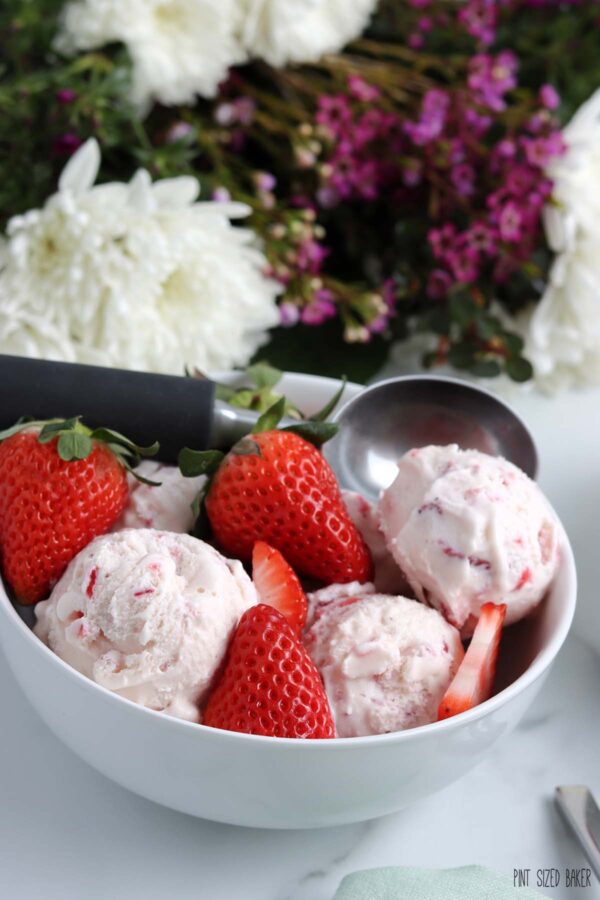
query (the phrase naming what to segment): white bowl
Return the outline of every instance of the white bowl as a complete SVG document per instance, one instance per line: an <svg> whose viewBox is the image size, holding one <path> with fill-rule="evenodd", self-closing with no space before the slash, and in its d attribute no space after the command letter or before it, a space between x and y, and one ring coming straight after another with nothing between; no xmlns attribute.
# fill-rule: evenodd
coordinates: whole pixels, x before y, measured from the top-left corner
<svg viewBox="0 0 600 900"><path fill-rule="evenodd" d="M496 742L513 729L537 694L569 630L575 607L576 577L572 548L565 536L560 572L537 615L509 629L504 636L499 675L500 692L482 705L459 716L408 731L370 737L312 741L270 738L221 731L179 720L141 707L108 691L69 667L37 639L0 588L0 639L10 665L25 694L45 722L66 745L103 774L123 786L158 803L200 817L233 824L271 828L296 828L326 826L360 821L390 813L451 783L480 761ZM290 374L285 377L285 393L310 412L328 400L337 383L329 379ZM360 389L350 385L348 395Z"/></svg>

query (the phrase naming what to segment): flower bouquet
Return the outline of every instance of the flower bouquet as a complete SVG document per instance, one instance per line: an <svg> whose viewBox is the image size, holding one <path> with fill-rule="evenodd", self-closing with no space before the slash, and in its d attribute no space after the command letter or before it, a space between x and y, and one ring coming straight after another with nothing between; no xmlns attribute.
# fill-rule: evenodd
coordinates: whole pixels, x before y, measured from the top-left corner
<svg viewBox="0 0 600 900"><path fill-rule="evenodd" d="M409 354L418 346L424 366L446 364L482 377L536 378L549 387L600 379L600 109L599 4L594 0L558 3L535 0L178 0L6 0L0 12L4 64L0 72L0 215L7 234L0 251L0 351L171 372L245 365L256 353L283 367L367 379L383 365L392 345Z"/></svg>

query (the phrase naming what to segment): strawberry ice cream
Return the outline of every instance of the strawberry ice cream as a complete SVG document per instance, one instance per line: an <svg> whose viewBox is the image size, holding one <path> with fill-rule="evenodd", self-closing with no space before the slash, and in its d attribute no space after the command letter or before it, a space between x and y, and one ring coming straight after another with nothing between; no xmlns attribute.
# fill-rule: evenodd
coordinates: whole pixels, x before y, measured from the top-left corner
<svg viewBox="0 0 600 900"><path fill-rule="evenodd" d="M38 603L36 633L62 659L100 685L142 705L181 718L198 721L199 711L231 636L243 612L257 602L255 588L239 562L227 560L209 545L191 536L147 529L130 529L96 538L75 557L54 589L49 600Z"/></svg>
<svg viewBox="0 0 600 900"><path fill-rule="evenodd" d="M505 624L516 622L531 612L542 599L556 572L559 556L559 526L552 510L538 487L519 469L504 459L452 445L444 447L430 446L410 451L401 458L395 482L382 494L378 508L380 524L389 549L406 576L417 598L435 607L466 636L471 635L483 603L505 603L507 607Z"/></svg>
<svg viewBox="0 0 600 900"><path fill-rule="evenodd" d="M409 598L367 592L352 596L348 585L338 586L337 599L333 587L310 595L311 611L310 624L305 633L305 643L323 678L339 738L387 733L431 723L437 719L438 706L464 655L459 633L435 610Z"/></svg>
<svg viewBox="0 0 600 900"><path fill-rule="evenodd" d="M129 476L129 496L126 508L112 530L119 531L128 528L149 528L180 533L188 533L194 524L193 502L206 480L204 476L189 478L183 476L177 467L171 466L154 461L144 460L136 469L136 473L158 484L151 485L141 482L132 475Z"/></svg>
<svg viewBox="0 0 600 900"><path fill-rule="evenodd" d="M376 508L360 494L343 489L342 496L350 517L357 528L371 553L374 569L374 584L377 590L384 593L403 594L409 590L408 583L397 563L387 547L384 536L380 528Z"/></svg>

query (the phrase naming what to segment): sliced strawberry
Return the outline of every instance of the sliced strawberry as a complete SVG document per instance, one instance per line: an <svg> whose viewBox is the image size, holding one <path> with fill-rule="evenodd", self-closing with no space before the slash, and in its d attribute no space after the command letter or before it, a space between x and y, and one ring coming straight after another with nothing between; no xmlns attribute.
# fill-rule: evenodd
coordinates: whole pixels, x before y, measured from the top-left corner
<svg viewBox="0 0 600 900"><path fill-rule="evenodd" d="M481 607L480 615L469 646L463 660L439 705L438 716L439 720L454 716L481 703L490 697L492 689L499 646L506 609L506 604L495 605L487 602Z"/></svg>
<svg viewBox="0 0 600 900"><path fill-rule="evenodd" d="M252 556L252 577L260 599L264 603L277 609L288 621L297 633L301 632L306 620L308 604L306 596L296 574L279 551L273 548L263 541L257 541L254 546Z"/></svg>
<svg viewBox="0 0 600 900"><path fill-rule="evenodd" d="M210 696L203 715L203 723L214 728L268 736L310 739L335 737L334 724L328 700L317 668L290 625L281 613L266 604L257 604L246 611L241 618L228 650L221 678Z"/></svg>

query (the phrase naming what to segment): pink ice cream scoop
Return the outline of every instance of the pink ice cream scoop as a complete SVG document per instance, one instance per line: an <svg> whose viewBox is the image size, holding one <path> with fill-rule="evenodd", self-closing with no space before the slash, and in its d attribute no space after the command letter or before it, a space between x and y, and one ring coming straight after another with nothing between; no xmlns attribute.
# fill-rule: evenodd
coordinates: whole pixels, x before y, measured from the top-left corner
<svg viewBox="0 0 600 900"><path fill-rule="evenodd" d="M197 722L202 703L242 613L257 602L255 588L239 562L227 560L209 545L191 536L147 529L130 529L96 538L73 559L48 600L37 604L35 633L63 660L102 686L144 706Z"/></svg>
<svg viewBox="0 0 600 900"><path fill-rule="evenodd" d="M353 597L348 586L343 586L336 599L332 588L311 595L311 624L305 632L305 643L322 676L335 721L337 736L344 737L379 734L411 728L436 721L439 704L464 655L459 633L435 610L409 598L367 592Z"/></svg>
<svg viewBox="0 0 600 900"><path fill-rule="evenodd" d="M380 527L376 507L361 495L355 492L343 490L342 495L346 508L353 522L359 531L371 553L374 567L374 586L380 593L403 594L411 591L406 579L394 558L388 549L385 538Z"/></svg>
<svg viewBox="0 0 600 900"><path fill-rule="evenodd" d="M551 508L537 485L519 469L502 458L450 445L426 447L409 451L399 460L397 478L381 497L378 508L380 525L390 551L405 574L416 596L436 608L466 636L471 635L482 604L489 602L507 604L506 624L514 623L531 612L542 599L556 572L559 555L559 525Z"/></svg>
<svg viewBox="0 0 600 900"><path fill-rule="evenodd" d="M129 495L126 508L111 530L118 531L128 528L149 528L180 533L186 533L192 530L195 518L192 508L193 502L207 479L203 476L188 478L184 477L177 467L150 460L143 460L136 469L137 473L158 484L152 485L146 484L129 475Z"/></svg>

